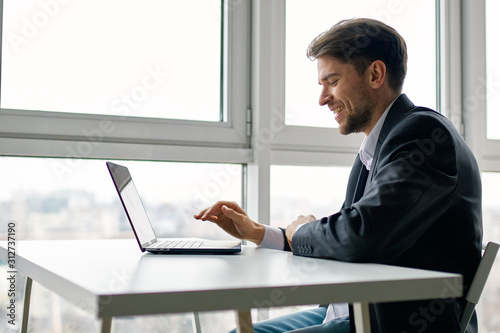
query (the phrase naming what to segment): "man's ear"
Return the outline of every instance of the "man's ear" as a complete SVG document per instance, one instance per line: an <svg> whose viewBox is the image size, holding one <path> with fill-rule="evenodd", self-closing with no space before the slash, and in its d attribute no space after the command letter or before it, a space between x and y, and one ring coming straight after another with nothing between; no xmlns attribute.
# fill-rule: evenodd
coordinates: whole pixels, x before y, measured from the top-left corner
<svg viewBox="0 0 500 333"><path fill-rule="evenodd" d="M380 88L387 79L386 73L386 66L384 62L380 60L376 60L368 67L369 73L369 84L373 87L371 88L376 89Z"/></svg>

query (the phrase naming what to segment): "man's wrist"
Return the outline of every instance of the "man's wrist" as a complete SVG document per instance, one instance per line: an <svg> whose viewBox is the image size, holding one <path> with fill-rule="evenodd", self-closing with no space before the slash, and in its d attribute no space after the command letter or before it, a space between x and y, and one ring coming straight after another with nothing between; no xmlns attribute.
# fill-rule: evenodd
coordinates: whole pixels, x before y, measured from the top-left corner
<svg viewBox="0 0 500 333"><path fill-rule="evenodd" d="M250 241L256 244L256 245L260 245L261 244L263 239L264 239L265 229L264 225L254 222L255 224L255 234L254 232L255 237L248 239Z"/></svg>

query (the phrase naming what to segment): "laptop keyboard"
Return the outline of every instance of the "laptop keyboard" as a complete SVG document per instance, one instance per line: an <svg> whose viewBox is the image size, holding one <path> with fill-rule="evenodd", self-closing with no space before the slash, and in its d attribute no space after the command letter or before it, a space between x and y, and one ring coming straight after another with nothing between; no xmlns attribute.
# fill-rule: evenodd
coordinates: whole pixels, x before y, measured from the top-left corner
<svg viewBox="0 0 500 333"><path fill-rule="evenodd" d="M153 247L158 249L161 248L198 248L202 245L203 241L193 240L167 240L153 245Z"/></svg>

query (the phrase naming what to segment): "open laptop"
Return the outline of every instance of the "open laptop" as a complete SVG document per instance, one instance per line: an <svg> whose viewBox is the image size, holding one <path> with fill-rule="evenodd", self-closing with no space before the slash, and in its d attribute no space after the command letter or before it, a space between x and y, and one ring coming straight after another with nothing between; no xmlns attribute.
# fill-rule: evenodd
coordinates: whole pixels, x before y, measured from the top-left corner
<svg viewBox="0 0 500 333"><path fill-rule="evenodd" d="M111 162L106 162L107 166L125 211L141 250L154 253L173 254L193 254L206 253L215 254L234 253L241 252L241 241L217 241L198 239L179 238L165 239L157 239L156 235L150 222L139 194L135 186L128 168Z"/></svg>

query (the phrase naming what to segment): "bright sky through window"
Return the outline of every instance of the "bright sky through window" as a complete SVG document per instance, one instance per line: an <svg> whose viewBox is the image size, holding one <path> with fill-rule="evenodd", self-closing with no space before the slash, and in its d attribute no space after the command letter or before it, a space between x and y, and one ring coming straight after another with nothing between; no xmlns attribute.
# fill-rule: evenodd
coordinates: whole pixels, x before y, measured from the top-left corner
<svg viewBox="0 0 500 333"><path fill-rule="evenodd" d="M150 117L197 120L220 121L221 35L221 14L220 1L195 0L181 1L151 0L147 1L131 0L42 1L34 0L5 0L3 20L2 95L1 108L128 116Z"/></svg>
<svg viewBox="0 0 500 333"><path fill-rule="evenodd" d="M288 125L328 127L338 127L333 116L326 107L320 107L318 102L320 91L318 84L316 62L311 62L306 56L306 49L312 39L341 20L356 17L366 17L378 19L395 28L406 40L409 55L407 75L403 90L415 104L432 108L436 108L436 82L435 11L435 4L434 0L412 1L362 0L357 1L317 0L304 1L300 0L286 0L286 121Z"/></svg>
<svg viewBox="0 0 500 333"><path fill-rule="evenodd" d="M500 1L494 0L486 0L486 43L487 77L483 84L486 83L487 87L481 87L486 91L487 101L487 139L493 139L500 140L500 132L498 129L500 125L500 65L498 59L500 59L500 45L498 42L498 33L500 30L500 22L497 17L500 10ZM476 97L480 98L483 96L478 96Z"/></svg>

